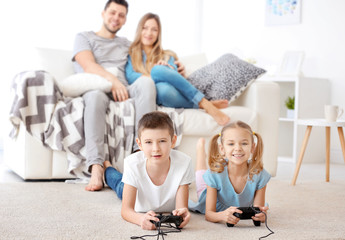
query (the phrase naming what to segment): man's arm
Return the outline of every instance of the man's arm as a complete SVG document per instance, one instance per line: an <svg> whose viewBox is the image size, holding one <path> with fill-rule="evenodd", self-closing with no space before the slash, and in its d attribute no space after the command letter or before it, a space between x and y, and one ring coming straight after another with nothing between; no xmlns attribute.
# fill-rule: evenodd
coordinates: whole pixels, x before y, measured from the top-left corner
<svg viewBox="0 0 345 240"><path fill-rule="evenodd" d="M127 99L128 99L128 92L125 86L120 82L118 78L109 72L105 70L102 66L97 63L96 62L92 52L89 50L85 50L80 52L75 55L75 61L83 68L84 72L89 73L96 74L103 77L112 83L112 93L115 101L123 101Z"/></svg>
<svg viewBox="0 0 345 240"><path fill-rule="evenodd" d="M187 78L185 70L185 66L183 65L181 61L177 60L173 63L175 63L177 67L177 71L185 78Z"/></svg>

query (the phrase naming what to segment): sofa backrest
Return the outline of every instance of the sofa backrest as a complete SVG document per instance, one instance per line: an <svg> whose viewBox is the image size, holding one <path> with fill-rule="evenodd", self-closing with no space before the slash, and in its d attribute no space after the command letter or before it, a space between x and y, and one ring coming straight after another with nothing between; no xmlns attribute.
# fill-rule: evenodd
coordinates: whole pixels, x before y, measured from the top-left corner
<svg viewBox="0 0 345 240"><path fill-rule="evenodd" d="M57 49L41 48L37 48L36 51L38 55L38 59L40 68L40 70L44 70L50 73L58 81L60 81L69 76L75 73L74 72L72 61L72 51Z"/></svg>
<svg viewBox="0 0 345 240"><path fill-rule="evenodd" d="M37 52L40 70L44 70L50 73L58 82L69 76L74 74L72 59L72 51L67 50L44 48L36 48L36 52ZM207 59L205 53L199 53L201 54L196 54L188 56L181 57L180 60L185 66L186 72L187 77L194 71L207 64Z"/></svg>
<svg viewBox="0 0 345 240"><path fill-rule="evenodd" d="M198 69L204 66L208 63L206 55L203 53L199 53L201 54L197 54L181 57L180 60L185 66L186 74L186 76L188 76L193 72Z"/></svg>

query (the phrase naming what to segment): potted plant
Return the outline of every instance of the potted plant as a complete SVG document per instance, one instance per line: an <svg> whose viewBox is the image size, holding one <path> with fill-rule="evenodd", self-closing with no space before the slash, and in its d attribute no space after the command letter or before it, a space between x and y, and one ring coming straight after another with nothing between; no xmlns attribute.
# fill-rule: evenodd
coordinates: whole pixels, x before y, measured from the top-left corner
<svg viewBox="0 0 345 240"><path fill-rule="evenodd" d="M291 97L289 95L285 102L285 106L287 107L287 118L294 118L295 101L295 96Z"/></svg>

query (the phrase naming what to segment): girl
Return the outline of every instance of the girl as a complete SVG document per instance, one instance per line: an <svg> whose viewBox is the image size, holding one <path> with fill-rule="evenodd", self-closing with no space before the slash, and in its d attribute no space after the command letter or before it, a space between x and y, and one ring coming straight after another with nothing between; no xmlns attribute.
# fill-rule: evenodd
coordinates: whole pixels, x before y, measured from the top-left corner
<svg viewBox="0 0 345 240"><path fill-rule="evenodd" d="M176 54L171 51L163 50L161 44L161 23L158 15L150 13L146 13L139 22L135 37L133 42L129 49L129 55L126 67L126 77L130 85L134 83L139 77L144 76L151 77L155 83L157 92L157 96L156 100L158 105L162 105L167 107L180 108L202 108L215 119L218 124L223 125L227 124L231 119L217 108L223 108L228 106L228 100L217 100L211 102L204 98L204 95L199 91L181 75L177 72L177 68L174 62L177 58Z"/></svg>
<svg viewBox="0 0 345 240"><path fill-rule="evenodd" d="M190 202L189 206L191 210L203 213L205 214L205 219L212 222L219 222L223 221L230 224L237 224L240 219L233 215L235 212L242 213L237 207L247 207L252 206L259 207L261 211L265 212L269 209L265 205L265 197L266 185L271 176L263 168L262 155L263 149L263 145L261 136L251 130L250 126L243 122L237 121L224 127L219 135L215 135L210 142L209 156L208 163L211 168L207 170L205 161L206 155L204 147L205 142L204 139L199 139L197 147L196 182L198 197L198 203ZM252 220L264 222L266 216L262 213L257 213ZM256 144L253 140L256 139Z"/></svg>

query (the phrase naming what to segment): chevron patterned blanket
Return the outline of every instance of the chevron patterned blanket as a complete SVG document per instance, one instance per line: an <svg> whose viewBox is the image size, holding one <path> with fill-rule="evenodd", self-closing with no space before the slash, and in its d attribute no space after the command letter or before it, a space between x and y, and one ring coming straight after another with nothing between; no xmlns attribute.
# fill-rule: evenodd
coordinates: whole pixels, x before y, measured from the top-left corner
<svg viewBox="0 0 345 240"><path fill-rule="evenodd" d="M84 103L81 97L72 98L64 97L57 86L53 77L50 73L43 71L26 71L16 75L12 83L13 103L10 112L10 121L14 127L10 135L14 139L18 134L21 125L24 125L27 132L35 138L42 142L44 146L57 151L65 151L67 156L68 164L70 173L78 178L86 178L90 176L86 168L85 159L85 144L83 122ZM105 159L110 161L118 169L123 172L123 159L131 153L134 135L134 118L135 112L133 99L128 99L127 101L121 102L110 101L109 107L107 112L105 134ZM179 109L160 107L157 110L167 112L174 122L175 132L178 137L177 147L182 139L183 109Z"/></svg>

